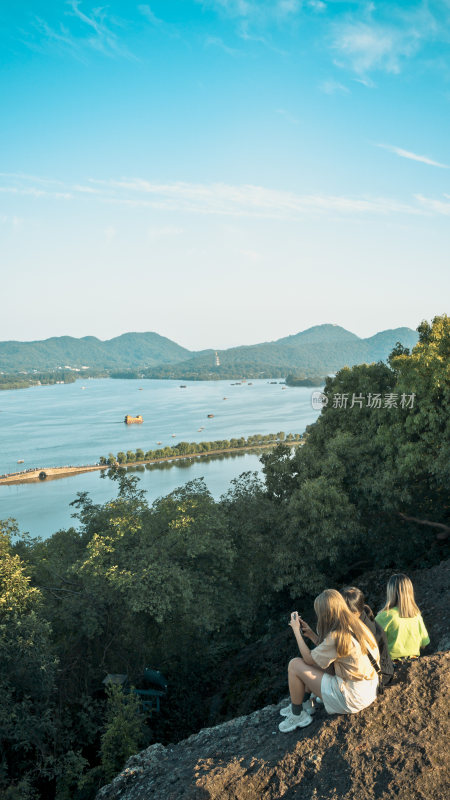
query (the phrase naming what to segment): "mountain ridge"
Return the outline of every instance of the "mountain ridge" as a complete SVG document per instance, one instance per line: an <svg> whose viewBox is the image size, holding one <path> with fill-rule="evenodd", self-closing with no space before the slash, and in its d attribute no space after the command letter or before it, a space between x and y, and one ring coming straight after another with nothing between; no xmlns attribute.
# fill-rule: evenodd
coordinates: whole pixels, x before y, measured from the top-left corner
<svg viewBox="0 0 450 800"><path fill-rule="evenodd" d="M127 332L107 340L101 340L94 336L76 337L64 336L26 342L12 340L0 342L0 370L6 372L29 370L59 369L65 367L116 370L142 370L144 377L162 378L209 377L230 377L242 375L253 377L285 376L287 371L324 375L355 363L385 360L398 340L406 347L413 347L418 338L417 332L405 327L381 331L365 339L337 325L325 323L276 340L249 345L241 345L221 350L210 348L199 351L192 351L155 332ZM216 351L220 364L216 363Z"/></svg>

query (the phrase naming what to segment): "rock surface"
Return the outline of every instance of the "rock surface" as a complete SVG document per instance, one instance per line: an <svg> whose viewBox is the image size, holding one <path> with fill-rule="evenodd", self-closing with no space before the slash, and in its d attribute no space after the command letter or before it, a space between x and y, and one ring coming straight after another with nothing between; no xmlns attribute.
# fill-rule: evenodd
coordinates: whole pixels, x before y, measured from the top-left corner
<svg viewBox="0 0 450 800"><path fill-rule="evenodd" d="M442 652L449 647L449 614L448 593L449 561L412 574L417 598L430 634L432 654L403 664L396 669L393 684L367 709L355 715L328 716L323 708L316 713L310 726L286 734L278 733L279 710L288 700L203 730L174 745L155 744L130 759L123 770L110 785L100 790L96 800L279 800L392 800L446 800L450 795L448 718L449 714L449 652ZM366 575L367 586L358 581L365 592L370 585L376 609L381 606L387 575L376 573ZM273 639L266 647L274 651Z"/></svg>
<svg viewBox="0 0 450 800"><path fill-rule="evenodd" d="M450 796L448 722L448 670L450 658L449 653L438 653L404 664L396 673L395 682L372 706L356 715L329 717L324 710L318 711L309 727L286 734L279 733L279 704L204 730L173 746L153 745L130 759L122 773L109 785L100 790L97 800L274 800L279 797L288 800L387 800L393 797L409 800L443 800Z"/></svg>

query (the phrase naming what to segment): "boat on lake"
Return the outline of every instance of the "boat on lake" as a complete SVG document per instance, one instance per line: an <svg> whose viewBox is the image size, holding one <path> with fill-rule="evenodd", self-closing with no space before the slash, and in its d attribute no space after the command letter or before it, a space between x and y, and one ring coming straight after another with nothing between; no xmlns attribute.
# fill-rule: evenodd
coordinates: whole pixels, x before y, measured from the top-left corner
<svg viewBox="0 0 450 800"><path fill-rule="evenodd" d="M215 416L212 414L208 414L207 416L208 418L212 418Z"/></svg>
<svg viewBox="0 0 450 800"><path fill-rule="evenodd" d="M124 420L125 424L139 424L143 423L143 419L142 415L133 416L131 415L126 415Z"/></svg>
<svg viewBox="0 0 450 800"><path fill-rule="evenodd" d="M24 463L24 459L21 459L17 460L17 463L19 464Z"/></svg>

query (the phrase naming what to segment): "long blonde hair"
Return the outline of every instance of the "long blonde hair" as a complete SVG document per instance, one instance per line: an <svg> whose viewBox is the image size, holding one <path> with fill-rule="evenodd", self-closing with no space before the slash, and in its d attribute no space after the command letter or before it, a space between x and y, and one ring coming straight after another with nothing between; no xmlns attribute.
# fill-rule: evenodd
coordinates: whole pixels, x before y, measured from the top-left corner
<svg viewBox="0 0 450 800"><path fill-rule="evenodd" d="M352 638L357 640L361 648L361 652L366 655L369 648L377 648L376 642L370 630L360 621L359 616L351 611L343 597L336 589L326 589L314 600L314 609L317 616L317 630L320 642L330 633L335 634L337 656L342 657L348 654L352 648Z"/></svg>
<svg viewBox="0 0 450 800"><path fill-rule="evenodd" d="M400 573L392 575L387 584L386 597L386 604L383 610L388 610L394 607L398 607L399 616L403 618L413 618L421 613L415 601L413 586L411 580L405 575Z"/></svg>

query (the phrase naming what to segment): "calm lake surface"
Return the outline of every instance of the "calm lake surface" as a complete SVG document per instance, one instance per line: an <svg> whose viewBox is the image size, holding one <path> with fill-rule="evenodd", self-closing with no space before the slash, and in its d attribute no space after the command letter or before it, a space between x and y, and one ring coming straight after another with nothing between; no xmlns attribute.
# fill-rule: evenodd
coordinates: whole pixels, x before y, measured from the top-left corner
<svg viewBox="0 0 450 800"><path fill-rule="evenodd" d="M287 388L261 380L232 386L233 381L187 382L183 390L178 382L158 380L138 381L98 379L71 384L36 387L21 390L0 392L0 474L31 468L93 464L103 455L120 451L157 449L157 442L172 446L180 441L208 441L257 434L284 432L301 433L319 415L311 406L311 388ZM0 486L0 519L14 517L22 530L45 538L59 529L76 523L71 517L73 510L69 505L80 491L88 491L94 502L104 502L116 495L116 484L99 472L28 485ZM228 489L231 480L247 470L260 471L259 457L255 454L237 455L228 454L224 459L171 462L169 467L136 471L150 502L191 480L202 477L214 497L218 497ZM143 414L144 424L127 426L123 421L125 414Z"/></svg>

